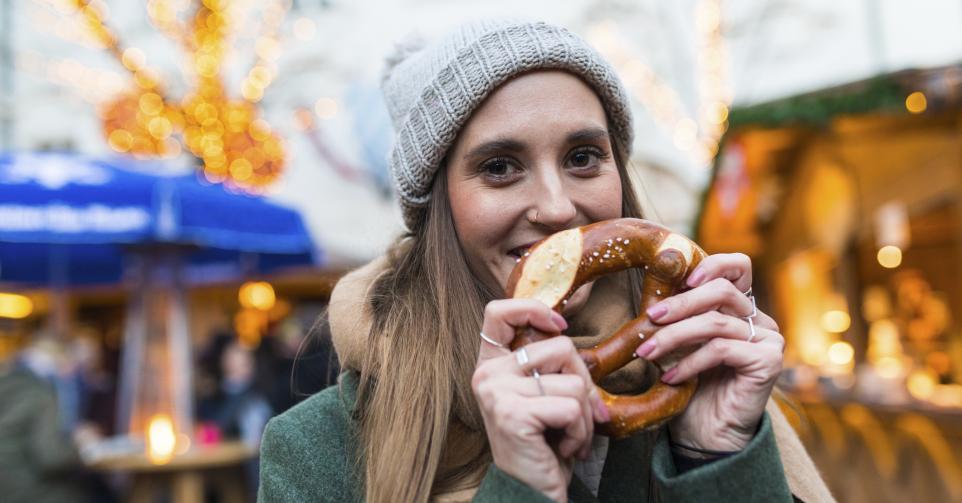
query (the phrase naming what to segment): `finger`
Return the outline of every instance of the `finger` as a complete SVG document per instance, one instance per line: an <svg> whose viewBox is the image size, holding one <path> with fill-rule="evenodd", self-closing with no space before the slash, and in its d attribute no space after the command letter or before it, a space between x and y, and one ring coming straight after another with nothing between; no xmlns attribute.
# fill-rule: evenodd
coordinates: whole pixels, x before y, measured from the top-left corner
<svg viewBox="0 0 962 503"><path fill-rule="evenodd" d="M748 291L752 284L752 267L750 258L746 254L734 253L732 254L716 254L706 257L689 276L686 284L690 287L696 287L708 281L718 278L724 278L732 282L742 292Z"/></svg>
<svg viewBox="0 0 962 503"><path fill-rule="evenodd" d="M551 334L556 334L567 328L567 324L563 317L541 302L531 299L503 299L489 302L485 308L483 325L481 331L488 337L506 347L511 344L517 327L531 326L538 330ZM502 348L483 342L479 352L479 361L504 355Z"/></svg>
<svg viewBox="0 0 962 503"><path fill-rule="evenodd" d="M604 422L611 419L595 387L589 384L593 382L584 362L578 353L570 337L554 337L549 339L530 344L522 348L528 355L528 363L521 363L521 359L517 359L518 368L525 374L529 374L536 369L544 376L554 374L569 374L577 376L587 388L588 394L585 403L585 429L593 433L594 421ZM588 435L588 442L581 446L579 456L586 456L590 451L590 441L591 435Z"/></svg>
<svg viewBox="0 0 962 503"><path fill-rule="evenodd" d="M582 410L580 402L568 397L539 396L530 398L524 402L529 414L541 423L544 427L557 429L563 431L563 436L558 445L558 452L562 457L567 458L574 456L586 444L590 445L591 431L582 418Z"/></svg>
<svg viewBox="0 0 962 503"><path fill-rule="evenodd" d="M719 338L715 338L697 350L679 361L677 365L662 375L662 380L667 383L672 384L683 382L704 371L723 365L733 368L740 374L753 376L765 385L769 384L777 378L782 366L782 353L776 346L768 344L757 344L741 341Z"/></svg>
<svg viewBox="0 0 962 503"><path fill-rule="evenodd" d="M680 348L695 346L706 343L715 338L721 338L742 341L746 341L751 337L752 331L747 320L743 318L722 314L717 311L709 311L662 327L635 351L638 356L650 360L656 360L666 354ZM780 334L761 328L755 325L755 336L751 338L753 343L761 343L773 335L782 338Z"/></svg>
<svg viewBox="0 0 962 503"><path fill-rule="evenodd" d="M532 343L506 355L502 354L490 361L491 371L496 374L508 374L522 376L529 376L532 370L537 370L542 374L575 374L590 381L590 376L573 343L569 337L559 336Z"/></svg>
<svg viewBox="0 0 962 503"><path fill-rule="evenodd" d="M587 437L588 441L581 445L577 455L582 458L590 454L591 441L595 422L603 422L609 420L599 408L599 405L603 405L593 383L578 375L570 374L545 374L538 377L522 378L511 378L515 382L507 385L523 396L531 397L546 396L563 396L578 400L582 408L582 416L588 433Z"/></svg>
<svg viewBox="0 0 962 503"><path fill-rule="evenodd" d="M482 379L489 375L505 375L526 376L531 375L532 370L538 370L542 377L553 374L572 374L578 376L584 383L588 383L588 397L591 409L591 416L594 422L606 422L610 420L610 415L595 386L590 385L593 381L582 359L579 355L571 339L567 337L555 337L530 344L522 348L527 356L527 362L523 362L524 358L519 356L521 349L510 354L489 360L476 370L475 379Z"/></svg>
<svg viewBox="0 0 962 503"><path fill-rule="evenodd" d="M716 278L690 290L669 297L651 306L646 312L651 320L660 324L665 324L710 311L717 311L734 316L743 317L751 315L753 311L753 305L751 299L746 296L729 280L722 278Z"/></svg>
<svg viewBox="0 0 962 503"><path fill-rule="evenodd" d="M760 310L757 310L757 313L754 319L756 325L763 328L777 332L780 332L780 329L776 321L769 315Z"/></svg>

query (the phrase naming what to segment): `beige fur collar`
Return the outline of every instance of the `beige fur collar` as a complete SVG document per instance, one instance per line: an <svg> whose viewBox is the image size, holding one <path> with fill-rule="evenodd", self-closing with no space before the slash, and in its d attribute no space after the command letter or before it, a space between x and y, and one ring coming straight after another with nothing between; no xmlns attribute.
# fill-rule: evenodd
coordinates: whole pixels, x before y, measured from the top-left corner
<svg viewBox="0 0 962 503"><path fill-rule="evenodd" d="M329 308L329 320L334 347L343 368L358 370L368 346L367 341L372 322L367 301L368 289L386 266L386 259L381 257L343 277L332 292ZM781 458L792 493L807 503L835 502L797 435L774 400L770 400L766 408L770 416ZM590 347L609 334L613 333L621 324L629 319L630 307L617 280L604 278L597 282L589 300L581 312L592 316L576 316L569 320L569 331L578 347ZM625 392L635 386L628 383L650 382L654 375L642 360L636 360L633 364L610 376L601 384L615 392ZM472 498L475 488L438 496L438 501L467 501Z"/></svg>

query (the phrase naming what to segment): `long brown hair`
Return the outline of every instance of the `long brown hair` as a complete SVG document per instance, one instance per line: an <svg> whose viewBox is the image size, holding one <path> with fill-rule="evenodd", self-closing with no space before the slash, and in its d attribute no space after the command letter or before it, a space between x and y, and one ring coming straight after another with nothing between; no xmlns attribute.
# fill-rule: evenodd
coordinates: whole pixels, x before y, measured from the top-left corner
<svg viewBox="0 0 962 503"><path fill-rule="evenodd" d="M425 502L434 494L464 487L491 462L481 416L470 386L479 348L478 336L486 303L503 295L489 290L471 273L457 238L448 197L446 168L442 166L433 184L430 205L420 213L417 224L388 250L388 269L373 283L369 299L373 320L368 347L378 348L367 353L362 364L357 402L360 426L361 467L365 482L365 500L372 502L400 501ZM611 141L622 184L622 216L640 218L642 213L625 165L625 149ZM641 278L639 271L627 271L633 306L639 306Z"/></svg>

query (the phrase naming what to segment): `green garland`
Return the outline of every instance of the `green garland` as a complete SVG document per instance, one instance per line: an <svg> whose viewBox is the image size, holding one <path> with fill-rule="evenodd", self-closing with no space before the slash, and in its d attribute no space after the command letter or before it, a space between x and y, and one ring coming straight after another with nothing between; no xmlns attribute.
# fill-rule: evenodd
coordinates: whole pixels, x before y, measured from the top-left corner
<svg viewBox="0 0 962 503"><path fill-rule="evenodd" d="M772 102L732 109L729 118L729 130L751 125L773 128L794 125L824 126L834 117L840 115L853 115L874 112L886 112L905 111L904 102L908 92L896 80L888 76L880 76L861 82L840 87L792 97Z"/></svg>

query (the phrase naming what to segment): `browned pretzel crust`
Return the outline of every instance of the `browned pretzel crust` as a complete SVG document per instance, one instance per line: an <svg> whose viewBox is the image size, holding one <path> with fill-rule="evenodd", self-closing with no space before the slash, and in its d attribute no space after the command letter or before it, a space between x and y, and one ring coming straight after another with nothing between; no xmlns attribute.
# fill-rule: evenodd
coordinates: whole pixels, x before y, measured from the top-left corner
<svg viewBox="0 0 962 503"><path fill-rule="evenodd" d="M592 348L579 351L588 368L595 383L632 360L639 345L656 331L656 327L644 314L647 308L683 288L687 277L707 254L689 239L662 226L641 219L623 218L605 221L557 233L532 246L521 259L510 276L507 288L508 298L535 298L560 313L570 297L579 287L605 274L641 267L645 275L639 317L626 323L613 335ZM613 395L598 387L599 392L611 415L611 421L599 427L603 433L618 438L658 426L684 409L696 389L697 382L695 378L678 385L669 385L659 381L641 395ZM546 334L529 327L518 328L512 349L559 334ZM654 362L664 371L674 366L683 354L669 354Z"/></svg>

